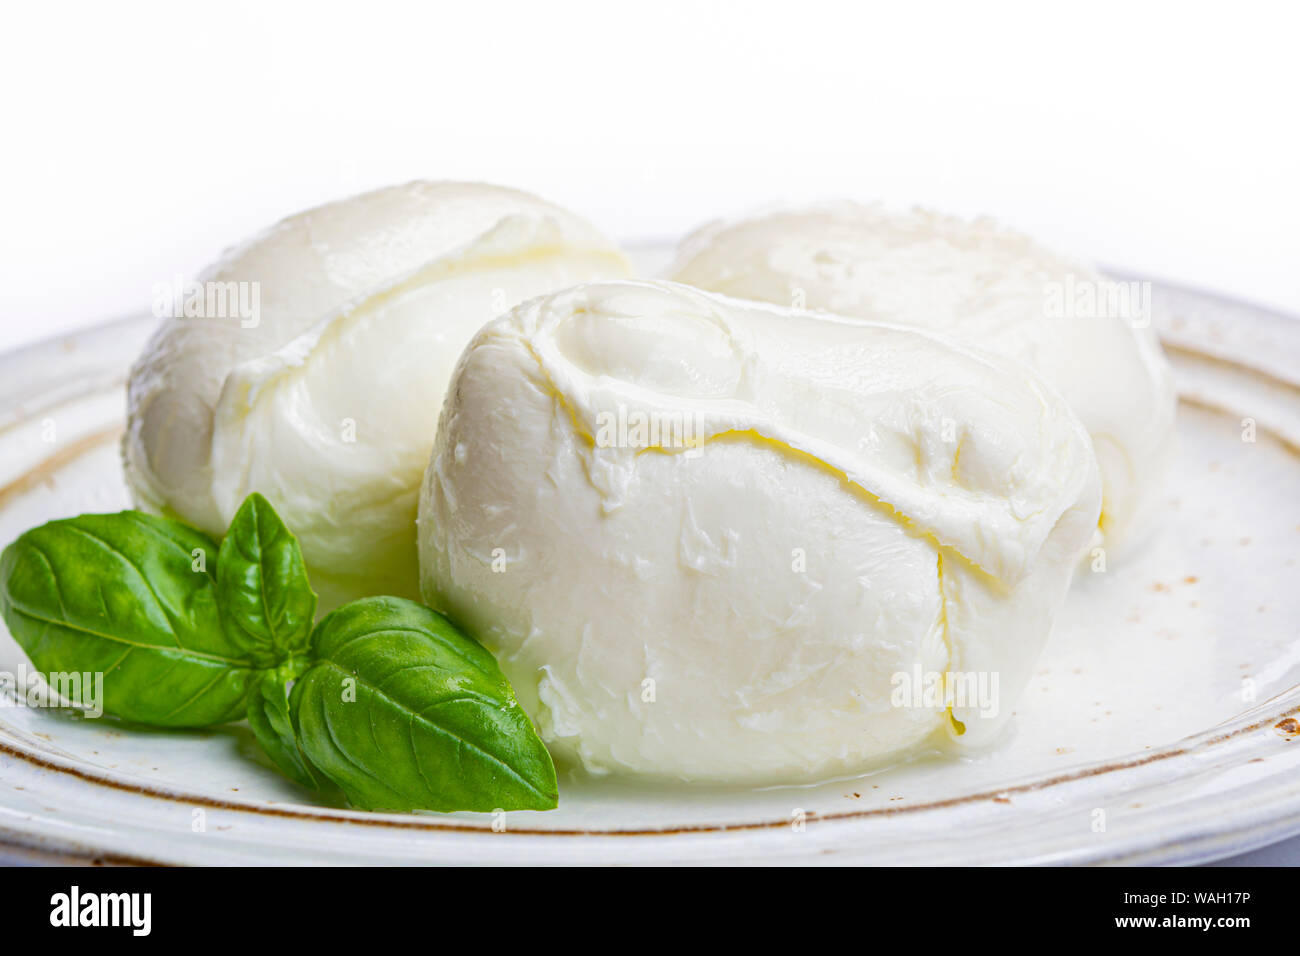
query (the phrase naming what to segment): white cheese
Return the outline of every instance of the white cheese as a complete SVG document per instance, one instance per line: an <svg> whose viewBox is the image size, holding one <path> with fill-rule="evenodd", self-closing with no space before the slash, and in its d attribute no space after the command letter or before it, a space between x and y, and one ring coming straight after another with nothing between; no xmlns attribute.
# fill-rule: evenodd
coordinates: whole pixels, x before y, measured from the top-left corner
<svg viewBox="0 0 1300 956"><path fill-rule="evenodd" d="M324 607L365 593L417 594L415 521L418 486L430 450L443 394L458 354L482 324L526 298L586 280L627 275L622 255L592 227L564 210L522 192L479 184L416 182L333 203L292 217L226 254L200 277L203 283L258 283L256 324L243 317L167 318L131 372L123 455L128 482L140 507L174 515L220 536L245 495L258 490L272 502L300 541Z"/></svg>
<svg viewBox="0 0 1300 956"><path fill-rule="evenodd" d="M669 278L729 295L945 331L975 346L1025 360L1061 392L1092 436L1103 479L1104 501L1100 522L1106 548L1113 552L1140 541L1160 509L1156 506L1174 449L1175 394L1170 371L1150 326L1149 300L1140 286L1107 282L1091 268L1055 255L1024 236L981 220L969 222L920 210L896 214L879 207L843 203L777 212L705 227L683 243Z"/></svg>
<svg viewBox="0 0 1300 956"><path fill-rule="evenodd" d="M935 742L963 747L987 743L1005 722L1032 669L1100 512L1100 484L1089 436L1062 399L1021 362L972 350L934 333L876 322L803 313L711 295L674 283L622 281L586 285L526 303L482 329L462 357L454 377L421 493L419 535L422 593L492 648L553 751L590 769L696 780L764 782L801 781L854 770ZM983 675L996 698L925 704L918 686L910 707L898 693L915 675Z"/></svg>

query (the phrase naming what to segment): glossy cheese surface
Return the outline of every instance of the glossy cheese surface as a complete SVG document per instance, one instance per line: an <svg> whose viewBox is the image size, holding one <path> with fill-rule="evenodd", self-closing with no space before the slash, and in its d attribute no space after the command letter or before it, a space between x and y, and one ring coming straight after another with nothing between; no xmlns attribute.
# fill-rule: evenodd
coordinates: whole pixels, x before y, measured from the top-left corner
<svg viewBox="0 0 1300 956"><path fill-rule="evenodd" d="M728 295L903 324L945 332L974 346L1025 361L1061 392L1091 434L1103 477L1104 503L1100 524L1107 550L1121 550L1140 541L1158 515L1163 479L1173 457L1176 398L1170 371L1150 326L1149 301L1143 303L1141 285L1109 282L1087 265L1063 258L1022 235L985 220L967 221L922 210L902 212L847 202L780 211L706 226L683 242L669 278Z"/></svg>
<svg viewBox="0 0 1300 956"><path fill-rule="evenodd" d="M140 507L174 515L219 536L247 493L265 494L300 540L325 607L369 592L416 596L415 514L419 481L432 444L439 407L456 358L481 325L526 298L592 279L627 275L627 266L616 248L580 218L526 193L483 184L415 182L337 202L293 216L225 254L200 277L201 283L257 285L259 310L255 322L226 314L166 319L131 372L123 456L129 484Z"/></svg>
<svg viewBox="0 0 1300 956"><path fill-rule="evenodd" d="M552 750L591 769L683 779L758 782L799 781L855 770L936 741L976 746L997 734L1033 667L1080 555L1096 531L1101 488L1090 439L1068 406L1026 366L911 327L793 311L712 295L675 283L621 281L591 284L528 302L481 330L455 372L421 495L419 537L423 596L491 646ZM899 676L939 672L996 675L996 706L899 706Z"/></svg>

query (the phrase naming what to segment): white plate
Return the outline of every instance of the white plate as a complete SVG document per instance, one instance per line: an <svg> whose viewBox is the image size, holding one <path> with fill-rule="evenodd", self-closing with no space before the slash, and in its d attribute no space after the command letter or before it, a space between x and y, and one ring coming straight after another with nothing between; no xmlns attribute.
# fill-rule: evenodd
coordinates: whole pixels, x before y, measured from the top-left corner
<svg viewBox="0 0 1300 956"><path fill-rule="evenodd" d="M17 705L0 709L0 859L55 858L191 863L802 862L902 863L1193 862L1237 853L1300 831L1300 661L1297 563L1300 539L1300 322L1211 295L1155 284L1154 305L1185 395L1180 411L1181 455L1160 535L1128 562L1078 581L1005 743L987 755L949 762L922 760L852 780L760 791L647 787L561 775L561 809L548 813L379 816L317 806L260 760L243 726L195 733L154 732ZM129 506L118 463L125 372L154 322L143 318L120 321L0 357L0 544L50 518ZM0 670L18 672L23 654L0 627ZM1257 441L1243 441L1243 417L1257 420Z"/></svg>

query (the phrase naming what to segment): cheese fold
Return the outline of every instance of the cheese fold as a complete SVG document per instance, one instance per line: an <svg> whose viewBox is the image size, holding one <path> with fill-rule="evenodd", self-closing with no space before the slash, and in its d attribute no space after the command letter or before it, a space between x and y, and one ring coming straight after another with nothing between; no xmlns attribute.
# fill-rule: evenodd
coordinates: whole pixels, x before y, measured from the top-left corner
<svg viewBox="0 0 1300 956"><path fill-rule="evenodd" d="M1171 373L1152 330L1148 285L1108 281L1089 266L1053 253L1027 237L984 220L968 221L918 209L899 213L878 206L844 202L784 210L705 226L683 242L668 278L728 295L903 324L944 332L980 348L1017 358L1032 366L1063 395L1092 436L1103 479L1104 500L1100 526L1105 547L1121 554L1145 538L1160 511L1158 504L1175 449L1175 393Z"/></svg>
<svg viewBox="0 0 1300 956"><path fill-rule="evenodd" d="M774 308L663 282L618 281L585 285L528 302L483 328L466 350L453 377L420 498L419 540L423 596L492 647L553 751L593 770L726 782L797 782L860 769L932 742L980 745L995 737L1029 676L1100 512L1100 481L1089 437L1063 400L1022 363L967 348L940 335L896 325ZM983 674L998 700L900 704L898 689L919 674Z"/></svg>
<svg viewBox="0 0 1300 956"><path fill-rule="evenodd" d="M415 182L336 202L292 217L229 252L200 277L200 283L257 289L257 316L203 315L165 320L130 373L123 457L128 484L139 507L178 517L220 537L245 495L258 490L271 501L300 541L324 609L366 593L414 597L418 592L415 523L419 482L432 445L438 409L455 361L480 325L526 298L583 281L628 274L618 249L577 216L525 193L483 184Z"/></svg>

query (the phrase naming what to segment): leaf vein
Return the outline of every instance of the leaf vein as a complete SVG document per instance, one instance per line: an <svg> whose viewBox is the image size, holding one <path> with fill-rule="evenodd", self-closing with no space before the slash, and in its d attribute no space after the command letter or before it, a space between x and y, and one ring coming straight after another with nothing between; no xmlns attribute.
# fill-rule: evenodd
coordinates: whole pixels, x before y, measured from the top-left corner
<svg viewBox="0 0 1300 956"><path fill-rule="evenodd" d="M480 758L499 766L529 790L541 796L549 798L549 794L544 793L501 758L430 720L390 695L385 693L373 684L356 675L350 674L332 660L321 660L319 663L333 668L346 676L355 676L370 688L371 692L385 699L395 706L419 718L422 724L435 733L455 741L461 746L478 754Z"/></svg>

